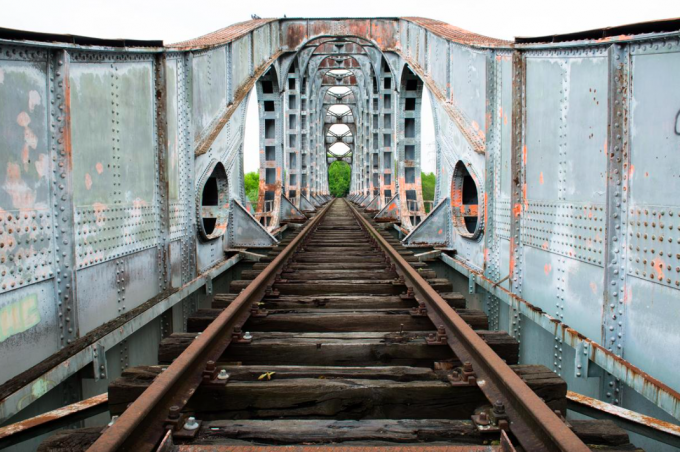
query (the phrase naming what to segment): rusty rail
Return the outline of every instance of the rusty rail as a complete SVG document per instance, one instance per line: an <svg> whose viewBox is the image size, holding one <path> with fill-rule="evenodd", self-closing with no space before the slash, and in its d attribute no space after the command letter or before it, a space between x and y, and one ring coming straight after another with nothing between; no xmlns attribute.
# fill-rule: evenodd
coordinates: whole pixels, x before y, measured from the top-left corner
<svg viewBox="0 0 680 452"><path fill-rule="evenodd" d="M585 452L590 450L569 428L521 379L409 264L401 256L352 205L348 203L354 215L362 225L372 236L395 266L398 274L403 277L408 287L412 289L417 300L426 304L428 316L436 326L442 325L445 329L447 342L458 358L464 362L470 362L476 377L476 384L492 404L499 401L503 404L510 421L508 427L526 451L552 451Z"/></svg>
<svg viewBox="0 0 680 452"><path fill-rule="evenodd" d="M203 373L209 361L216 361L231 342L235 327L241 327L247 320L254 303L259 302L289 259L308 234L315 228L326 213L333 200L319 212L275 259L268 265L173 363L153 381L143 394L132 403L112 426L104 431L102 435L88 450L97 452L120 451L153 451L164 436L166 423L171 406L184 407L203 379Z"/></svg>

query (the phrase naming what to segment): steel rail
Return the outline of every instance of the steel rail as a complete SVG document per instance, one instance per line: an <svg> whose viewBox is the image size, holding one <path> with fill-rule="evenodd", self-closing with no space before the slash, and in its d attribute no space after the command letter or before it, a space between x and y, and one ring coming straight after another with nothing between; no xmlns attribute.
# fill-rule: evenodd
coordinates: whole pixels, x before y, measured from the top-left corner
<svg viewBox="0 0 680 452"><path fill-rule="evenodd" d="M350 203L345 200L359 222L374 239L395 266L397 272L414 292L416 299L426 304L428 316L436 326L444 325L446 332L446 340L453 351L462 362L471 362L477 378L477 384L491 404L502 401L509 419L509 428L525 450L534 452L545 451L586 452L590 450L569 428L444 300L376 230L366 218Z"/></svg>
<svg viewBox="0 0 680 452"><path fill-rule="evenodd" d="M272 284L287 262L308 234L313 231L334 201L331 201L315 216L291 242L235 299L189 346L166 370L162 372L142 394L131 404L111 427L105 430L99 438L88 450L95 452L130 451L138 452L153 451L165 434L165 425L171 406L184 407L202 381L202 375L208 361L217 361L231 341L234 328L242 326L249 317L252 305L262 299L268 286Z"/></svg>

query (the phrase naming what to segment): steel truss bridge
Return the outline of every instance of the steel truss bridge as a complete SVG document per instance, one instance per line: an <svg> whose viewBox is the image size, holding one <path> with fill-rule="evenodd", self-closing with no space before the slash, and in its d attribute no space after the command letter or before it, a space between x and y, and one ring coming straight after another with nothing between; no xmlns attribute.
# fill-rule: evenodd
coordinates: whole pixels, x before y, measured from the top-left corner
<svg viewBox="0 0 680 452"><path fill-rule="evenodd" d="M187 321L218 285L219 276L265 249L276 248L284 235L329 205L328 166L337 159L351 165L350 201L378 225L395 230L400 245L439 263L488 317L490 329L507 331L519 344L520 361L546 365L579 393L674 423L680 419L680 332L677 327L680 297L680 90L680 21L672 20L510 41L485 37L429 18L314 18L254 19L191 40L165 46L161 41L111 40L0 29L0 363L0 420L9 423L99 394L127 367L156 361L154 345L174 332L186 331ZM243 166L243 143L248 97L256 96L259 113L259 191L256 206L245 197ZM436 189L432 208L426 212L421 185L422 93L430 95L436 140Z"/></svg>

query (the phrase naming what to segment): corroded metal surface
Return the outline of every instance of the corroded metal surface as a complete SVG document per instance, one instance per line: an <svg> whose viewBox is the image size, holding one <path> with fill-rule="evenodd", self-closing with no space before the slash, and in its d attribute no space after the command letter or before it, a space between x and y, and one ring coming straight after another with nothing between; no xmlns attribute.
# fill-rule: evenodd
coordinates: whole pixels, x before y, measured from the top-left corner
<svg viewBox="0 0 680 452"><path fill-rule="evenodd" d="M680 94L674 77L680 67L680 36L676 20L513 42L487 38L432 19L410 18L319 18L255 19L191 40L161 48L158 42L112 41L34 34L3 34L0 58L0 357L14 365L0 367L2 386L0 418L8 419L92 361L93 344L77 341L95 332L124 340L135 331L126 315L142 307L173 306L181 288L193 287L227 259L225 248L274 245L277 239L254 222L266 216L274 233L288 214L314 210L328 197L328 146L341 141L352 149L341 156L352 166L350 196L385 221L397 223L409 246L438 246L456 256L442 256L473 281L496 328L509 330L522 344L522 359L548 364L558 374L586 384L595 396L644 411L649 407L625 393L633 390L674 416L680 416L676 317L680 278L677 192ZM243 152L246 100L254 85L276 80L276 90L257 96L263 115L275 120L273 137L267 137L261 124L261 180L263 195L251 217L243 188ZM437 182L433 214L424 217L418 191L418 154L405 146L417 146L422 86L430 90L436 134ZM227 183L217 184L218 207L210 203L211 175L219 162ZM197 301L183 300L172 322L180 330ZM216 230L206 234L202 222L215 214L221 220ZM97 329L112 324L127 325L123 335ZM348 125L351 135L328 133L335 123ZM416 137L406 136L407 120L415 120ZM475 188L466 187L461 167L467 168ZM337 105L349 107L348 114L328 113ZM476 194L477 202L465 201L468 189ZM267 159L267 146L275 146L273 159ZM342 96L330 90L342 87L350 91ZM464 224L477 220L472 232Z"/></svg>

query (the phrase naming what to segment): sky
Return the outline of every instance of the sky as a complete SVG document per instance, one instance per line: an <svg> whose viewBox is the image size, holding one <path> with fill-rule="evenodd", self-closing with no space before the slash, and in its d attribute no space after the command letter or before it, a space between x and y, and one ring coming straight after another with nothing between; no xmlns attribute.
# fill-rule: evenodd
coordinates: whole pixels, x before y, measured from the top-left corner
<svg viewBox="0 0 680 452"><path fill-rule="evenodd" d="M437 19L480 34L498 38L511 39L516 36L542 36L645 21L680 17L680 0L565 0L558 2L546 0L393 0L386 1L364 0L345 0L338 2L261 0L246 2L230 0L197 0L189 1L167 0L0 0L0 27L43 32L62 33L105 38L156 39L171 43L193 38L250 18L251 14L267 17L382 17L417 16ZM245 171L257 169L257 109L254 103L254 95L250 98L246 122L245 153ZM434 133L428 96L424 96L422 124L423 171L434 171Z"/></svg>

